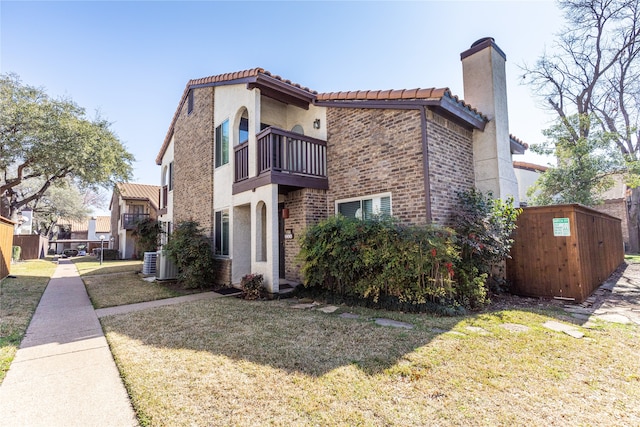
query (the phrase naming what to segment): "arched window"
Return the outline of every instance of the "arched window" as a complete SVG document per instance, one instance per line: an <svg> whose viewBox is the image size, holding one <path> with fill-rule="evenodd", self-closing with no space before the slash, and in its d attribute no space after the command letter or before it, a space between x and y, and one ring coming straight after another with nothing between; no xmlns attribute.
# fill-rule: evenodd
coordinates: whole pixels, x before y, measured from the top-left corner
<svg viewBox="0 0 640 427"><path fill-rule="evenodd" d="M248 112L246 108L243 108L242 114L240 119L238 123L238 145L248 141L249 137L249 131Z"/></svg>

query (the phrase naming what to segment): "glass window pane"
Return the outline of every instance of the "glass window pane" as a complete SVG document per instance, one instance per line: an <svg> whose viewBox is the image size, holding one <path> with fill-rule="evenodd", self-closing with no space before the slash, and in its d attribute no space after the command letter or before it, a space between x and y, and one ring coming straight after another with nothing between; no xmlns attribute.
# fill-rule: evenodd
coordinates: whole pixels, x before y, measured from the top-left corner
<svg viewBox="0 0 640 427"><path fill-rule="evenodd" d="M352 202L338 203L338 213L342 214L343 216L351 218L362 218L361 209L361 201L354 201Z"/></svg>
<svg viewBox="0 0 640 427"><path fill-rule="evenodd" d="M382 215L391 216L391 199L388 195L387 197L382 197L380 200L380 214Z"/></svg>
<svg viewBox="0 0 640 427"><path fill-rule="evenodd" d="M249 128L248 119L246 118L241 118L239 128L239 144L241 144L247 141L248 141L249 137L248 126Z"/></svg>
<svg viewBox="0 0 640 427"><path fill-rule="evenodd" d="M229 124L228 119L227 121L223 122L222 127L222 159L223 163L221 164L227 164L229 161Z"/></svg>

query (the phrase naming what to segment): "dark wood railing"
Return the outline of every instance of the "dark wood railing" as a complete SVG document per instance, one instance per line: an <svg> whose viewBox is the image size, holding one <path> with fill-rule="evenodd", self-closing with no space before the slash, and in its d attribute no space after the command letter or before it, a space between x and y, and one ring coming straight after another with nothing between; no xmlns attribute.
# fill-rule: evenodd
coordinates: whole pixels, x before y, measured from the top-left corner
<svg viewBox="0 0 640 427"><path fill-rule="evenodd" d="M326 177L326 142L317 139L271 127L269 127L257 135L258 143L258 175L270 171L282 172L319 177ZM235 183L249 178L248 156L249 152L248 142L235 147L234 151L235 161Z"/></svg>
<svg viewBox="0 0 640 427"><path fill-rule="evenodd" d="M122 228L128 230L133 229L138 222L149 218L150 216L148 213L144 214L139 214L124 213L122 216Z"/></svg>
<svg viewBox="0 0 640 427"><path fill-rule="evenodd" d="M159 201L159 205L161 209L166 208L168 205L168 187L169 186L165 185L161 187L159 196L160 200Z"/></svg>
<svg viewBox="0 0 640 427"><path fill-rule="evenodd" d="M269 171L280 172L317 177L326 177L326 142L321 140L271 127L264 130L257 135L258 175Z"/></svg>
<svg viewBox="0 0 640 427"><path fill-rule="evenodd" d="M249 155L248 141L244 143L239 145L234 148L235 170L235 183L246 179L249 177L249 170L248 153Z"/></svg>

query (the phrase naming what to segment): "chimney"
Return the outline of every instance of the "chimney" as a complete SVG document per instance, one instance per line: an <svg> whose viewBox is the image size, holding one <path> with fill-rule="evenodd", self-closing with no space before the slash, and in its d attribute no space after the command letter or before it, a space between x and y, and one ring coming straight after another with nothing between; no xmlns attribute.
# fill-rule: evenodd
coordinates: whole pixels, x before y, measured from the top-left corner
<svg viewBox="0 0 640 427"><path fill-rule="evenodd" d="M94 216L89 219L88 224L88 230L87 239L90 240L97 240L96 231L97 225L96 227L97 218Z"/></svg>
<svg viewBox="0 0 640 427"><path fill-rule="evenodd" d="M474 131L473 135L475 184L478 189L484 192L492 191L494 197L504 199L513 195L516 206L519 204L517 179L513 168L510 144L505 66L506 60L506 55L495 43L493 38L487 37L474 42L469 49L461 53L461 58L463 70L464 100L490 119L483 131Z"/></svg>

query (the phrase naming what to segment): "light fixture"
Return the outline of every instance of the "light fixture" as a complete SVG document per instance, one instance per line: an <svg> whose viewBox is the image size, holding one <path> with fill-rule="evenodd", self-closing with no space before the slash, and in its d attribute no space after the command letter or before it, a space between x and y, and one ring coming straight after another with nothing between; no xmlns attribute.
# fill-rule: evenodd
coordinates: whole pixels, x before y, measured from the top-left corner
<svg viewBox="0 0 640 427"><path fill-rule="evenodd" d="M104 245L105 236L104 235L100 235L99 238L101 242L101 248L100 261L100 265L104 264L103 263L103 259Z"/></svg>
<svg viewBox="0 0 640 427"><path fill-rule="evenodd" d="M320 129L320 119L315 119L313 123L314 130L315 129Z"/></svg>

